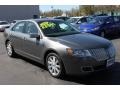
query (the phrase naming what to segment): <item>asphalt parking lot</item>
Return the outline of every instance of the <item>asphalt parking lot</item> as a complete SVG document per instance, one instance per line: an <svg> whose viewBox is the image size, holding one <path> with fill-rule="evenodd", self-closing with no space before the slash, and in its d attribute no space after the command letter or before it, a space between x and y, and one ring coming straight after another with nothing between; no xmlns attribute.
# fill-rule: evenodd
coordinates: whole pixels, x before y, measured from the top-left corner
<svg viewBox="0 0 120 90"><path fill-rule="evenodd" d="M116 48L117 52L116 62L112 70L105 72L94 73L86 76L66 76L66 77L62 79L58 79L51 77L47 71L46 71L45 67L37 63L23 57L13 58L11 58L7 56L4 44L3 34L1 31L0 36L0 84L6 84L13 85L11 84L20 85L24 85L28 84L32 85L35 84L39 85L43 84L47 85L51 84L53 85L60 84L64 85L69 84L69 85L74 84L93 85L104 85L102 84L109 85L116 85L120 84L120 39L113 39L112 41L114 44Z"/></svg>

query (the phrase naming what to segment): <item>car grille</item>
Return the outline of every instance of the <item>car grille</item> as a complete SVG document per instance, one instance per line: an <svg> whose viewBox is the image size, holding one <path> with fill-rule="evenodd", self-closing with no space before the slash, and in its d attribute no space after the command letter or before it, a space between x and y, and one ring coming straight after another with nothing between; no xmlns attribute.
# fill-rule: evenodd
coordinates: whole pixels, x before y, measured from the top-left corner
<svg viewBox="0 0 120 90"><path fill-rule="evenodd" d="M94 58L99 61L106 60L110 58L110 56L107 49L103 48L99 48L101 49L90 49L89 51Z"/></svg>

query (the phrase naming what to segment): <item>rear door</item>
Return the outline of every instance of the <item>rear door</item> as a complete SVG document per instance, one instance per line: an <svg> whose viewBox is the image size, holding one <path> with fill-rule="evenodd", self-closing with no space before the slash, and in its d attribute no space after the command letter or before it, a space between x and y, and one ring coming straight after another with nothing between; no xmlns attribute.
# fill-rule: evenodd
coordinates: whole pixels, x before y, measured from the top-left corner
<svg viewBox="0 0 120 90"><path fill-rule="evenodd" d="M23 38L24 40L23 36L23 32L25 28L25 22L24 21L22 22L17 23L14 27L13 25L13 28L11 30L10 35L11 33L10 37L11 35L12 46L13 44L14 49L21 51L23 50L23 46L22 48L23 44Z"/></svg>

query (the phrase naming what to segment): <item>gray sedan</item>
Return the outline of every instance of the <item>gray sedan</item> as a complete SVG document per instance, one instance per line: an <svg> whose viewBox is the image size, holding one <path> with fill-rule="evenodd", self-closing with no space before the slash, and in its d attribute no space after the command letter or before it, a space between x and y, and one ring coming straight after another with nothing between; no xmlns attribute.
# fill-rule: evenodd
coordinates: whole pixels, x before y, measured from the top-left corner
<svg viewBox="0 0 120 90"><path fill-rule="evenodd" d="M66 22L62 21L63 20L47 19L38 19L34 20L26 20L20 21L18 22L9 29L4 32L6 49L9 56L13 57L17 54L19 54L30 59L38 62L46 66L49 72L52 76L57 78L61 77L66 74L84 74L96 71L104 70L110 67L114 64L115 60L115 50L113 45L110 41L100 37L94 35L81 33L75 28Z"/></svg>

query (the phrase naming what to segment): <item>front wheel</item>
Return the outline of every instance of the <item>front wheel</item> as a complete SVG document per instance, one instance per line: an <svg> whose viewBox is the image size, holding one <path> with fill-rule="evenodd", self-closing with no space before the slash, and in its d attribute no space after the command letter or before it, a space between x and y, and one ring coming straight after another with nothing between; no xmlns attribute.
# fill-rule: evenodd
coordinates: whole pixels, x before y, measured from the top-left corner
<svg viewBox="0 0 120 90"><path fill-rule="evenodd" d="M62 77L64 74L64 68L62 62L60 58L57 54L53 53L51 53L47 55L46 62L47 68L49 72L53 77L58 78Z"/></svg>

